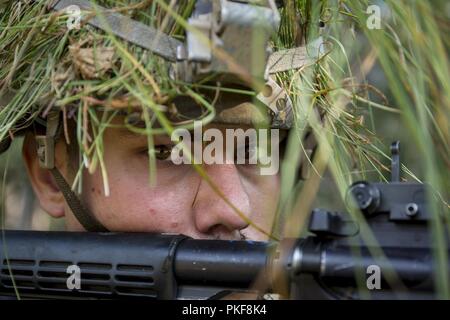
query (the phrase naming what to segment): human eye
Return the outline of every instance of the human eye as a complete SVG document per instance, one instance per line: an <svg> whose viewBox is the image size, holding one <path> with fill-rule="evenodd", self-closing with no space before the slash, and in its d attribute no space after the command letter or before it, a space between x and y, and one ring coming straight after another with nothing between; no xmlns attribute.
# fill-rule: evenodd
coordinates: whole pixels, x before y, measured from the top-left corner
<svg viewBox="0 0 450 320"><path fill-rule="evenodd" d="M155 145L154 148L154 152L155 158L159 161L170 161L171 159L171 154L173 147L173 145L165 144L161 144L159 145ZM148 147L147 147L140 149L140 152L143 156L148 157L149 155L149 151Z"/></svg>
<svg viewBox="0 0 450 320"><path fill-rule="evenodd" d="M171 154L173 147L173 145L157 145L154 147L155 151L155 156L157 160L164 161L170 160Z"/></svg>

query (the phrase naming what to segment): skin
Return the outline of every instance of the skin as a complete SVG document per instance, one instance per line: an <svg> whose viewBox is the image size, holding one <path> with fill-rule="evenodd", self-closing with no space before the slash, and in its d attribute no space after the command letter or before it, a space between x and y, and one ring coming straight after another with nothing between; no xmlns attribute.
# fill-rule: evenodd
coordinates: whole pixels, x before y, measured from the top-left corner
<svg viewBox="0 0 450 320"><path fill-rule="evenodd" d="M169 160L157 160L157 182L155 187L149 186L148 171L147 138L122 129L108 128L104 134L104 158L108 175L111 196L105 197L101 173L99 167L93 174L83 171L83 192L80 198L83 203L105 227L112 231L137 232L170 232L181 233L198 239L238 239L267 240L268 237L250 225L229 206L190 165L175 165ZM219 187L225 196L255 224L269 232L272 224L280 187L278 175L260 176L258 167L254 165L215 164L204 166L204 170ZM23 155L32 186L42 208L53 217L66 217L66 226L68 231L84 231L83 227L78 223L48 170L39 167L33 134L27 134L23 148ZM55 152L55 163L68 182L73 181L74 175L73 164L69 160L65 139L59 139ZM168 137L158 135L154 141L157 151L169 147L172 143Z"/></svg>

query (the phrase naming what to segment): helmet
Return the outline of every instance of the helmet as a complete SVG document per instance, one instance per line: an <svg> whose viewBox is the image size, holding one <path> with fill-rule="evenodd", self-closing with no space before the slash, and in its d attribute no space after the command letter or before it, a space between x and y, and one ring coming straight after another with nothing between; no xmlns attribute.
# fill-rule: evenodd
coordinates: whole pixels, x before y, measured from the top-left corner
<svg viewBox="0 0 450 320"><path fill-rule="evenodd" d="M0 82L0 152L7 150L12 138L28 130L34 131L38 148L37 152L41 166L51 171L68 204L79 221L89 231L107 231L83 205L54 164L54 147L67 119L75 119L79 126L85 126L91 112L106 112L124 115L127 126L135 129L133 119L152 118L152 126L164 130L181 127L191 128L194 121L254 125L287 130L294 126L294 108L290 95L277 75L289 73L317 59L322 47L320 39L308 47L303 46L280 50L274 39L280 24L280 14L274 0L253 2L224 0L216 1L182 1L172 7L161 1L145 1L114 7L112 1L61 0L57 1L40 1L10 2L6 5L17 14L2 17L0 24L25 25L23 29L6 28L0 38L0 51L16 52L16 55L2 54ZM304 137L305 163L309 163L316 145L313 135L306 130ZM80 130L79 145L88 138L86 130ZM92 150L81 147L85 156L92 155ZM302 178L307 176L305 164L300 170Z"/></svg>

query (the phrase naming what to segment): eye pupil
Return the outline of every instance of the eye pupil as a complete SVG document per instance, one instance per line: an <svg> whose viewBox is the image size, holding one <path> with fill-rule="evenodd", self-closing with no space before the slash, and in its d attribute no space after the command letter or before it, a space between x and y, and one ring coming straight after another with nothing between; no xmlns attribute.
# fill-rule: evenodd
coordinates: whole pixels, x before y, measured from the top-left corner
<svg viewBox="0 0 450 320"><path fill-rule="evenodd" d="M158 160L164 160L168 159L171 153L171 149L168 146L162 145L158 146L155 146L155 155Z"/></svg>

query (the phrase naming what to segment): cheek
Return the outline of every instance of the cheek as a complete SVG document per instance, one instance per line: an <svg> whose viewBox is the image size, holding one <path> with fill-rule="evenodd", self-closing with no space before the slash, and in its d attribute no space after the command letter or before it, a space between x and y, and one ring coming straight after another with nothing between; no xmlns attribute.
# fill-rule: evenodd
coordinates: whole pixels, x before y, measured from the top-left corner
<svg viewBox="0 0 450 320"><path fill-rule="evenodd" d="M278 202L280 187L280 180L279 175L275 175L271 176L265 176L260 178L257 182L251 183L244 181L244 185L247 191L248 196L249 196L252 209L252 220L260 225L265 227L266 230L270 229L273 222L274 215Z"/></svg>
<svg viewBox="0 0 450 320"><path fill-rule="evenodd" d="M252 209L252 214L250 218L254 223L270 234L274 223L275 213L278 203L280 188L280 183L279 176L270 176L265 178L257 184L251 184L243 183L246 187L248 195L249 196ZM243 231L247 238L256 241L268 241L269 237L256 229L250 227L247 231Z"/></svg>
<svg viewBox="0 0 450 320"><path fill-rule="evenodd" d="M195 193L195 188L186 188L195 184L197 179L191 175L186 175L176 183L169 185L159 185L155 187L150 187L147 173L137 174L124 170L109 170L110 197L104 197L102 178L98 172L85 178L88 196L86 200L94 214L112 231L157 232L179 232L182 227L188 225L190 219L191 207Z"/></svg>

